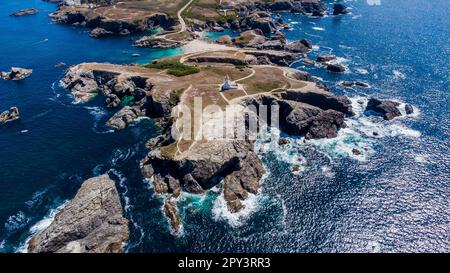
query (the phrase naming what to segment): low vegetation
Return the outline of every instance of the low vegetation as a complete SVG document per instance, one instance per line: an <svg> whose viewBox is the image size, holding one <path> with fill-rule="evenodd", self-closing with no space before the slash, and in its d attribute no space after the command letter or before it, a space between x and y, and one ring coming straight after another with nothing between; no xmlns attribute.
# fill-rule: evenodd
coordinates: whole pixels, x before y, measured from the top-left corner
<svg viewBox="0 0 450 273"><path fill-rule="evenodd" d="M158 69L167 70L167 73L178 77L184 76L197 73L200 72L200 69L194 66L183 64L177 61L171 60L164 60L166 61L162 61L154 63L144 65L144 67Z"/></svg>

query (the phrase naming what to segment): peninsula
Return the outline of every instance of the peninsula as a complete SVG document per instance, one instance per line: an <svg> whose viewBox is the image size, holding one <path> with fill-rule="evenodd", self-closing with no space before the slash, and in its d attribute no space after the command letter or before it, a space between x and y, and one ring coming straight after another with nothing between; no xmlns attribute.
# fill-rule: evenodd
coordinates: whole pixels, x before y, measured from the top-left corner
<svg viewBox="0 0 450 273"><path fill-rule="evenodd" d="M183 47L185 52L179 56L161 59L144 65L121 65L106 63L82 63L69 68L61 81L62 85L71 92L77 101L85 103L97 95L103 96L106 107L116 109L115 113L106 123L111 127L120 131L143 116L155 119L162 129L162 134L148 141L149 152L140 165L143 175L152 185L154 192L163 198L163 211L167 218L173 234L179 234L183 228L177 205L181 193L201 194L218 185L231 213L240 212L244 207L243 201L260 190L260 180L266 171L254 148L255 140L248 137L241 139L212 140L201 130L194 126L196 105L195 98L201 98L201 111L210 106L215 107L208 120L209 124L222 124L216 114L236 106L235 114L246 116L239 108L265 106L279 109L279 130L292 136L303 136L305 140L337 137L339 129L346 127L345 119L353 115L351 102L347 97L334 95L324 86L307 73L288 67L292 62L301 59L306 63L323 67L331 72L342 72L346 69L335 62L336 56L319 56L316 63L306 58L313 46L307 39L288 42L280 30L289 27L283 20L271 13L284 11L319 17L327 13L326 5L320 0L284 0L270 1L248 0L175 0L109 2L80 0L82 1L64 1L51 16L55 22L90 28L91 36L97 38L113 35L128 35L132 33L141 33L142 37L133 43L137 47L162 48ZM190 139L174 138L172 132L185 124L186 112L181 114L174 110L181 106L187 107L189 116L194 116L190 133L194 136ZM240 33L236 38L224 35L214 43L209 43L203 39L203 32L223 32L226 28ZM390 119L398 114L386 114L392 103L381 103L380 108L371 103L371 110L381 109ZM335 3L333 11L335 17L347 13L345 6ZM227 129L234 127L233 123L221 125ZM146 30L158 30L150 35ZM265 120L270 127L274 124ZM279 139L280 143L288 141Z"/></svg>

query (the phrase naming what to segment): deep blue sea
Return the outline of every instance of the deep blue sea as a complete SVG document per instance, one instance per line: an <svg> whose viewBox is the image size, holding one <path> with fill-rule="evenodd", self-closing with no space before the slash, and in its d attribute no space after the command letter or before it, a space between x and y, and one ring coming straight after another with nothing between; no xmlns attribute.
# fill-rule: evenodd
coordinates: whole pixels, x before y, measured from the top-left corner
<svg viewBox="0 0 450 273"><path fill-rule="evenodd" d="M348 127L340 132L338 139L304 142L300 138L283 147L261 141L256 144L268 173L263 181L261 193L248 201L246 210L239 215L229 215L217 190L201 196L183 195L180 207L184 229L182 237L172 236L161 210L162 202L142 178L138 162L145 155L144 142L159 132L151 120L145 120L120 132L111 131L103 125L113 113L104 107L100 98L86 104L73 104L68 92L57 85L65 70L53 66L60 62L72 65L87 61L123 63L146 62L156 58L178 54L180 50L133 49L130 37L101 39L90 38L86 29L51 23L47 14L55 10L57 5L37 0L0 1L0 71L7 71L12 66L31 68L35 72L28 78L20 82L0 81L0 111L18 105L22 119L0 127L0 252L22 251L25 242L30 235L49 223L55 209L74 196L82 181L107 171L116 181L127 216L130 220L131 236L126 248L128 252L411 252L450 251L450 88L449 83L450 39L449 0L381 0L381 5L373 6L362 0L346 2L352 13L344 16L315 18L286 14L280 14L293 28L285 32L289 40L308 38L315 46L310 59L322 53L332 53L339 57L339 62L348 68L345 74L330 74L322 67L310 67L298 62L291 65L309 72L329 86L335 93L347 95L354 101L356 116L347 121ZM416 114L387 122L365 115L359 103L371 96L393 99L414 105ZM372 86L366 89L341 89L338 84L341 80L361 80ZM41 11L36 15L15 18L8 15L22 8L36 8ZM293 163L301 166L299 174L291 172ZM354 147L362 151L360 157L352 154ZM130 57L132 53L141 53L139 58Z"/></svg>

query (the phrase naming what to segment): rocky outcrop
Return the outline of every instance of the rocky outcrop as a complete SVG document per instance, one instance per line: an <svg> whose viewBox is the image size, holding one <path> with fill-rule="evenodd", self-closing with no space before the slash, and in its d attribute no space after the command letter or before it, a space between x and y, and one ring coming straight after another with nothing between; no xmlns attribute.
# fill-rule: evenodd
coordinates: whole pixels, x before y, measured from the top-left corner
<svg viewBox="0 0 450 273"><path fill-rule="evenodd" d="M312 45L308 40L304 39L303 40L295 41L290 43L286 45L286 49L289 51L299 53L307 53L311 51L313 46Z"/></svg>
<svg viewBox="0 0 450 273"><path fill-rule="evenodd" d="M222 35L224 36L220 36L216 41L216 43L220 44L229 45L233 44L232 38L228 35Z"/></svg>
<svg viewBox="0 0 450 273"><path fill-rule="evenodd" d="M334 3L333 10L333 15L342 15L347 14L349 13L346 6L342 4L338 3L336 3L335 5Z"/></svg>
<svg viewBox="0 0 450 273"><path fill-rule="evenodd" d="M16 120L20 118L20 114L19 111L17 107L12 107L8 110L4 111L1 113L0 114L0 125Z"/></svg>
<svg viewBox="0 0 450 273"><path fill-rule="evenodd" d="M243 207L241 201L246 199L249 193L257 193L259 188L259 181L264 173L264 169L259 159L253 149L253 142L242 140L235 140L231 141L219 141L199 142L192 146L190 150L186 151L179 155L175 154L176 148L171 144L160 147L154 147L141 164L144 176L151 179L155 190L159 193L172 193L176 192L176 184L185 191L195 194L199 194L221 182L224 177L224 196L230 211L237 211Z"/></svg>
<svg viewBox="0 0 450 273"><path fill-rule="evenodd" d="M280 113L280 129L287 134L298 136L304 136L308 139L333 138L337 136L339 129L346 127L344 120L345 116L349 116L353 115L351 101L347 98L343 96L337 96L325 91L302 91L289 90L279 93L275 96L261 95L244 100L244 105L270 105L274 104L279 105Z"/></svg>
<svg viewBox="0 0 450 273"><path fill-rule="evenodd" d="M333 61L337 59L336 56L332 55L319 55L316 60L317 62L322 63L327 63L331 61Z"/></svg>
<svg viewBox="0 0 450 273"><path fill-rule="evenodd" d="M414 113L414 109L412 105L410 104L405 104L405 111L407 115L413 114Z"/></svg>
<svg viewBox="0 0 450 273"><path fill-rule="evenodd" d="M31 15L35 14L39 12L39 10L32 8L28 8L30 9L23 9L18 11L11 14L9 15L12 16L18 16L16 17L20 16Z"/></svg>
<svg viewBox="0 0 450 273"><path fill-rule="evenodd" d="M325 15L326 9L324 3L320 0L284 0L280 1L270 2L265 6L268 10L277 12L282 11L289 11L294 13L305 14L311 14L314 16L321 16Z"/></svg>
<svg viewBox="0 0 450 273"><path fill-rule="evenodd" d="M0 72L0 77L4 79L5 80L21 80L31 75L33 71L32 69L28 69L17 67L12 67L10 72Z"/></svg>
<svg viewBox="0 0 450 273"><path fill-rule="evenodd" d="M385 120L391 120L395 118L396 117L401 116L401 113L398 107L400 103L394 101L388 100L382 100L374 98L371 98L368 102L367 106L366 107L366 111L372 111L381 114Z"/></svg>
<svg viewBox="0 0 450 273"><path fill-rule="evenodd" d="M99 27L94 29L90 32L90 36L96 38L100 38L110 36L114 34L113 32L105 30L106 29L100 28Z"/></svg>
<svg viewBox="0 0 450 273"><path fill-rule="evenodd" d="M28 251L34 253L43 253L54 252L65 253L69 252L76 253L115 253L123 251L123 243L128 240L129 233L128 224L128 220L124 218L119 196L114 181L106 174L86 180L81 187L73 200L58 213L49 227L33 237L29 242Z"/></svg>
<svg viewBox="0 0 450 273"><path fill-rule="evenodd" d="M167 198L164 203L164 213L167 218L171 228L174 234L178 234L180 232L181 228L181 221L180 217L178 213L177 204L177 202L176 202L170 198Z"/></svg>
<svg viewBox="0 0 450 273"><path fill-rule="evenodd" d="M137 40L134 44L134 46L140 48L154 48L163 49L176 48L181 46L185 44L185 42L181 41L176 41L163 38L156 36L145 36Z"/></svg>
<svg viewBox="0 0 450 273"><path fill-rule="evenodd" d="M370 85L366 83L358 81L343 81L339 84L342 86L347 88L354 87L354 86L366 88L370 87Z"/></svg>
<svg viewBox="0 0 450 273"><path fill-rule="evenodd" d="M244 53L252 55L258 58L259 61L262 57L263 61L265 59L269 60L272 64L274 64L282 66L288 66L297 59L298 55L299 54L284 51L268 50L245 50ZM262 63L260 64L264 64L266 63Z"/></svg>
<svg viewBox="0 0 450 273"><path fill-rule="evenodd" d="M94 30L97 29L102 29L91 33L91 37L95 37L97 38L105 36L104 33L111 35L129 35L127 34L142 32L148 29L160 27L164 29L170 29L177 21L166 14L162 13L149 13L148 15L141 18L136 18L132 16L127 19L122 19L111 17L104 16L94 8L92 9L84 6L73 8L62 4L56 13L49 14L53 21L60 23L86 27ZM106 7L101 7L102 9L106 9ZM101 33L100 35L96 35L96 33ZM131 11L123 11L127 13Z"/></svg>
<svg viewBox="0 0 450 273"><path fill-rule="evenodd" d="M338 73L342 73L346 71L346 69L343 65L337 64L328 64L327 66L327 70L333 72Z"/></svg>
<svg viewBox="0 0 450 273"><path fill-rule="evenodd" d="M145 111L138 109L140 108L134 107L126 106L116 113L107 121L107 125L115 129L124 129L128 125L134 122L137 118L145 115Z"/></svg>
<svg viewBox="0 0 450 273"><path fill-rule="evenodd" d="M292 135L304 135L306 139L333 138L337 136L339 129L346 127L344 120L344 113L333 110L323 110L317 107L302 103L296 102L290 102L282 101L280 105L282 116L286 116L286 118L281 120L280 124L282 131Z"/></svg>

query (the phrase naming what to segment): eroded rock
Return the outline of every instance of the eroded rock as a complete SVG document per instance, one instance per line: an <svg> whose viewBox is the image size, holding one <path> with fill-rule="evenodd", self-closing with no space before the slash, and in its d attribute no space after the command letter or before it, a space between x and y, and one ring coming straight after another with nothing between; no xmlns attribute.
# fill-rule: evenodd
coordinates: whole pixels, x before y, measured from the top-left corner
<svg viewBox="0 0 450 273"><path fill-rule="evenodd" d="M18 108L16 107L12 107L8 110L4 111L1 113L0 114L0 125L2 125L2 124L16 120L20 118L20 114Z"/></svg>
<svg viewBox="0 0 450 273"><path fill-rule="evenodd" d="M371 98L368 102L367 106L366 107L366 111L373 111L378 113L382 115L385 120L391 120L395 118L396 117L401 116L401 113L397 106L401 105L397 102L388 100L382 100L374 98Z"/></svg>
<svg viewBox="0 0 450 273"><path fill-rule="evenodd" d="M129 237L128 220L124 218L119 196L114 181L106 174L97 177L91 178L85 181L72 201L59 212L55 217L50 226L38 234L32 237L28 246L28 251L34 253L63 252L81 253L85 252L96 253L115 253L123 251L123 244Z"/></svg>

